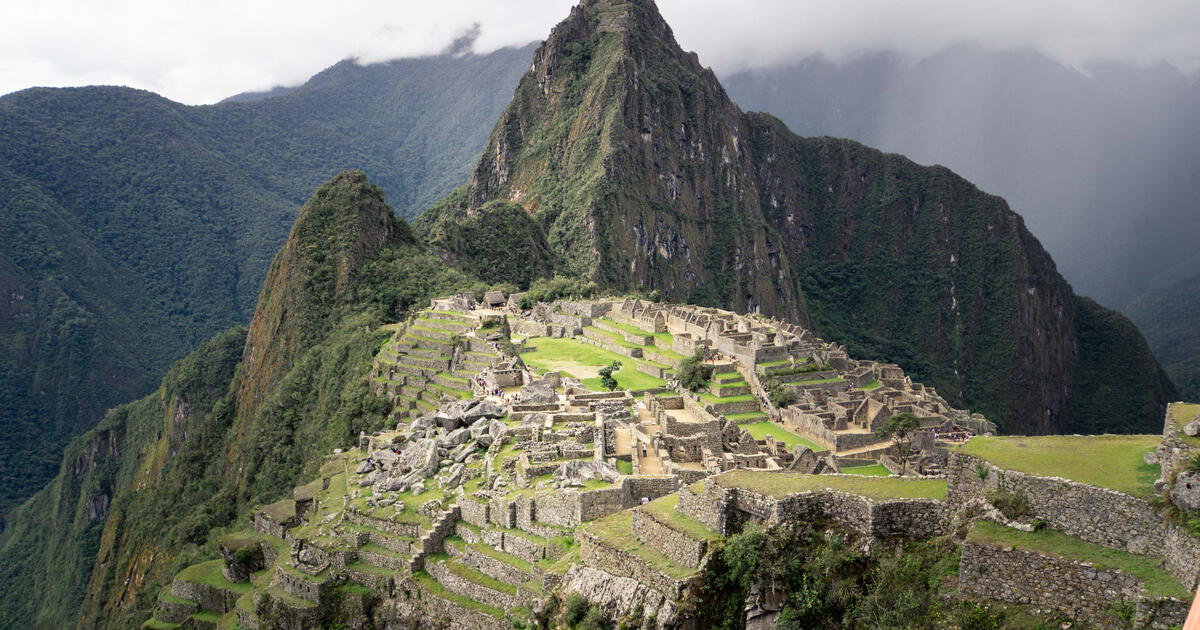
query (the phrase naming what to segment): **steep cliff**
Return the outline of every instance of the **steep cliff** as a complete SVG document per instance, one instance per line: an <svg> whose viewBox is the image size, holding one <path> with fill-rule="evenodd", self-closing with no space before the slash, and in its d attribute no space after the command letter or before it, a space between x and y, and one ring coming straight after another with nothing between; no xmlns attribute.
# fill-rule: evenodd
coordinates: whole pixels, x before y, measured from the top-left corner
<svg viewBox="0 0 1200 630"><path fill-rule="evenodd" d="M224 333L172 369L157 393L112 411L96 429L79 438L68 451L59 474L49 486L14 513L12 525L0 539L0 628L64 628L77 621L80 628L128 628L145 617L163 580L203 553L211 555L214 537L249 506L276 499L305 474L312 474L321 455L352 442L360 432L382 428L389 407L369 392L367 376L371 360L388 333L380 327L432 296L482 286L423 251L412 239L409 227L384 203L382 192L359 172L345 172L321 187L302 209L288 239L271 267L250 330Z"/></svg>
<svg viewBox="0 0 1200 630"><path fill-rule="evenodd" d="M841 139L797 137L772 116L742 113L695 55L682 52L652 0L584 0L535 53L533 64L497 125L464 193L446 201L420 222L432 235L475 220L498 200L521 205L541 230L563 274L594 281L606 289L656 291L665 299L762 312L813 326L824 336L847 344L860 356L898 362L953 401L989 414L1009 432L1110 431L1152 430L1172 390L1137 333L1114 313L1088 319L1091 334L1080 336L1081 320L1097 307L1079 302L1047 253L1007 204L941 167L927 167ZM438 242L450 260L467 260L504 242L495 238ZM1084 365L1095 376L1107 366L1126 365L1136 385L1097 388L1094 378L1079 377Z"/></svg>

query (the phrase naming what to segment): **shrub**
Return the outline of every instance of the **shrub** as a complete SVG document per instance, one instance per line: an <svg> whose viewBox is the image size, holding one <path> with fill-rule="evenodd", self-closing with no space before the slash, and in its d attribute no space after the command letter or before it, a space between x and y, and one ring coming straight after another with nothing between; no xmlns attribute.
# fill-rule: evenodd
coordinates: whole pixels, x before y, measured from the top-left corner
<svg viewBox="0 0 1200 630"><path fill-rule="evenodd" d="M705 356L703 350L697 350L692 356L684 359L679 365L678 371L680 384L687 389L694 392L707 386L712 376L712 367L704 364Z"/></svg>
<svg viewBox="0 0 1200 630"><path fill-rule="evenodd" d="M618 383L613 375L614 371L619 370L622 365L621 361L613 361L611 364L599 371L599 375L601 379L601 385L610 392L616 390Z"/></svg>
<svg viewBox="0 0 1200 630"><path fill-rule="evenodd" d="M980 462L976 462L974 465L974 471L977 477L982 480L986 480L989 473L987 467Z"/></svg>
<svg viewBox="0 0 1200 630"><path fill-rule="evenodd" d="M793 389L772 378L773 379L765 379L763 383L767 391L769 401L774 407L782 409L787 407L796 402L797 397Z"/></svg>
<svg viewBox="0 0 1200 630"><path fill-rule="evenodd" d="M587 600L578 594L571 594L566 601L563 617L564 621L570 626L574 626L583 621L588 612L589 606Z"/></svg>
<svg viewBox="0 0 1200 630"><path fill-rule="evenodd" d="M1187 465L1187 471L1194 473L1200 473L1200 451L1192 456Z"/></svg>
<svg viewBox="0 0 1200 630"><path fill-rule="evenodd" d="M990 503L1006 517L1011 520L1018 520L1032 515L1033 511L1024 495L1004 490L994 490L986 493L986 497Z"/></svg>
<svg viewBox="0 0 1200 630"><path fill-rule="evenodd" d="M584 630L610 630L612 624L611 621L605 613L603 609L598 607L589 607L581 625Z"/></svg>

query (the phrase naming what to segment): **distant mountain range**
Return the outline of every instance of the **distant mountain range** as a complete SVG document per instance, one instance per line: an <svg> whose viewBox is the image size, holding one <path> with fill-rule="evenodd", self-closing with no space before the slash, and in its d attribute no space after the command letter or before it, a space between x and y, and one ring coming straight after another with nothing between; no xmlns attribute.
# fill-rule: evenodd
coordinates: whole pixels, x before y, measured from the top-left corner
<svg viewBox="0 0 1200 630"><path fill-rule="evenodd" d="M403 217L414 215L463 181L533 51L530 46L486 55L449 55L364 66L346 60L317 75L303 86L209 106L184 106L144 91L122 88L31 89L0 97L0 374L0 515L53 476L68 439L93 426L107 409L148 393L171 363L219 331L249 319L269 263L308 193L330 176L346 168L363 168L387 188L389 201Z"/></svg>

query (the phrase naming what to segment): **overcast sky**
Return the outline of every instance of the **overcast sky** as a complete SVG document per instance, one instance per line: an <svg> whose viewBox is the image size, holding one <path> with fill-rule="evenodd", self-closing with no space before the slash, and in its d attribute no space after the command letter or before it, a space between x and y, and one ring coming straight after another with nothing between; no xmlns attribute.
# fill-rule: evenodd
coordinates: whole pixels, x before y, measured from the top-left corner
<svg viewBox="0 0 1200 630"><path fill-rule="evenodd" d="M295 0L38 0L31 2L5 1L0 9L0 95L26 87L116 84L145 88L189 104L211 103L238 92L295 84L343 58L358 57L365 62L436 53L478 24L477 53L540 39L567 14L574 0L344 0L340 2ZM1141 64L1168 62L1190 73L1200 68L1200 0L659 0L659 5L683 45L720 73L775 63L817 52L837 59L868 50L893 49L917 58L954 43L971 42L994 48L1035 48L1077 68L1091 61L1120 61Z"/></svg>

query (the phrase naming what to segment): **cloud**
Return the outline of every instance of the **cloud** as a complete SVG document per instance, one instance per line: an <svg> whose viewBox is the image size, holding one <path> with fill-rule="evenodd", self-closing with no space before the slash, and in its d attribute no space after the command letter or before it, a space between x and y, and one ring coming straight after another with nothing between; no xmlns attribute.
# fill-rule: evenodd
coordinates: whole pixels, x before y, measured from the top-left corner
<svg viewBox="0 0 1200 630"><path fill-rule="evenodd" d="M435 54L478 25L477 53L542 39L568 12L574 0L349 0L336 4L306 0L209 0L205 2L165 2L161 0L41 0L31 3L7 3L0 21L0 94L36 85L122 84L148 89L186 103L210 103L237 92L297 84L340 59L356 56L365 62ZM1142 63L1168 62L1193 72L1200 64L1200 3L1188 0L909 0L659 0L683 47L699 52L703 61L721 72L772 64L816 52L838 59L864 51L890 49L920 57L955 43L968 42L999 48L1034 48L1074 66L1097 60Z"/></svg>

